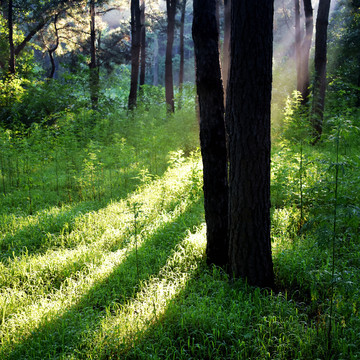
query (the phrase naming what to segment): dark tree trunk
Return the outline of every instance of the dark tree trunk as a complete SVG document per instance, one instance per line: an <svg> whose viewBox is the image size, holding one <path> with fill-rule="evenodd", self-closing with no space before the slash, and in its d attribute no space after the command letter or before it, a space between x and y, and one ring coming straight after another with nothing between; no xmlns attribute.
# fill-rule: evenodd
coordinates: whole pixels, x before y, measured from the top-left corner
<svg viewBox="0 0 360 360"><path fill-rule="evenodd" d="M91 58L89 66L90 72L90 92L92 107L94 109L96 109L98 103L99 83L99 74L96 59L96 38L95 15L95 0L91 0L90 3L90 58Z"/></svg>
<svg viewBox="0 0 360 360"><path fill-rule="evenodd" d="M145 84L145 80L146 62L146 37L145 16L145 0L142 0L141 5L140 11L141 33L141 37L140 41L141 45L141 57L140 76L139 83L140 87Z"/></svg>
<svg viewBox="0 0 360 360"><path fill-rule="evenodd" d="M179 83L180 99L179 108L181 108L182 94L184 78L184 28L185 22L186 6L187 0L182 0L181 12L180 27L180 58L179 79Z"/></svg>
<svg viewBox="0 0 360 360"><path fill-rule="evenodd" d="M218 40L218 31L216 17L216 0L194 0L193 4L194 10L193 25L192 29L195 49L196 71L196 79L200 117L200 138L203 163L204 191L205 216L207 227L207 263L225 267L228 262L227 227L228 197L227 174L227 158L224 117L223 91L219 59Z"/></svg>
<svg viewBox="0 0 360 360"><path fill-rule="evenodd" d="M10 0L8 2L8 20L9 40L9 47L10 51L9 64L9 73L11 74L15 74L15 50L13 38L13 2L14 1Z"/></svg>
<svg viewBox="0 0 360 360"><path fill-rule="evenodd" d="M294 1L295 19L295 60L296 64L297 84L297 91L298 91L302 94L303 90L303 86L304 80L303 82L302 63L302 32L300 24L300 0L296 0Z"/></svg>
<svg viewBox="0 0 360 360"><path fill-rule="evenodd" d="M48 78L51 79L54 77L56 66L54 58L54 53L57 49L59 45L59 36L57 26L57 21L59 14L56 14L54 17L54 25L56 41L54 46L50 48L48 48L48 53L50 58L51 66L50 74L49 74Z"/></svg>
<svg viewBox="0 0 360 360"><path fill-rule="evenodd" d="M174 38L175 22L176 6L177 0L166 0L167 12L167 21L168 19L167 28L167 43L166 47L165 70L165 88L167 111L170 112L174 112L174 95L173 84L172 61L172 51Z"/></svg>
<svg viewBox="0 0 360 360"><path fill-rule="evenodd" d="M311 0L303 0L305 17L305 36L302 47L302 66L303 78L304 84L303 82L302 99L302 103L304 104L308 102L310 94L310 81L309 62L310 50L312 41L313 31L313 12Z"/></svg>
<svg viewBox="0 0 360 360"><path fill-rule="evenodd" d="M274 277L271 250L270 231L270 110L272 79L272 47L273 15L273 1L267 0L244 0L232 2L231 33L231 61L226 110L226 121L228 129L229 141L229 251L231 274L235 277L246 278L249 284L262 287L274 287Z"/></svg>
<svg viewBox="0 0 360 360"><path fill-rule="evenodd" d="M223 50L222 73L224 89L224 99L225 99L224 103L226 104L227 87L229 74L230 62L230 47L231 25L231 0L224 0L224 35Z"/></svg>
<svg viewBox="0 0 360 360"><path fill-rule="evenodd" d="M141 41L141 29L140 12L139 0L131 0L131 78L130 91L128 101L128 108L131 110L135 108L137 103L137 91L138 85L139 65L139 61Z"/></svg>
<svg viewBox="0 0 360 360"><path fill-rule="evenodd" d="M327 51L327 32L330 4L330 0L320 0L319 5L316 23L315 52L315 74L313 92L313 105L312 122L314 138L314 144L320 139L322 132L323 115L325 103L326 83L326 73Z"/></svg>

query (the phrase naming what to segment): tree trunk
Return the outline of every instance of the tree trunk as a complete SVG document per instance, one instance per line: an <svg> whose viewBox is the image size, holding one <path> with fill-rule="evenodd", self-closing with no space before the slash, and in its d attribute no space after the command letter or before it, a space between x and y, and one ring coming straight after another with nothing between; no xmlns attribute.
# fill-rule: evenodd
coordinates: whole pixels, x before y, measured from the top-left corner
<svg viewBox="0 0 360 360"><path fill-rule="evenodd" d="M223 82L224 90L224 104L226 104L227 87L229 74L230 62L230 47L231 25L231 0L224 0L224 35L223 50L222 73Z"/></svg>
<svg viewBox="0 0 360 360"><path fill-rule="evenodd" d="M139 83L140 87L145 84L145 80L146 62L146 38L145 17L145 0L142 0L141 5L140 12L141 32L141 37L140 41L141 45L141 57L140 76Z"/></svg>
<svg viewBox="0 0 360 360"><path fill-rule="evenodd" d="M180 58L179 79L179 87L180 97L179 108L181 108L182 94L184 78L184 26L185 22L186 6L187 0L182 0L181 14L180 25Z"/></svg>
<svg viewBox="0 0 360 360"><path fill-rule="evenodd" d="M96 109L98 103L99 81L99 74L96 59L96 45L95 10L95 0L91 0L90 3L90 54L91 60L89 65L90 73L90 92L92 107L94 109Z"/></svg>
<svg viewBox="0 0 360 360"><path fill-rule="evenodd" d="M249 284L262 287L274 287L274 280L270 236L270 112L272 78L272 59L273 1L267 0L245 0L232 2L231 33L231 62L226 111L226 122L228 130L229 143L229 254L231 273L234 277L246 278Z"/></svg>
<svg viewBox="0 0 360 360"><path fill-rule="evenodd" d="M158 86L158 64L159 48L158 37L156 33L154 35L153 54L153 84L154 86Z"/></svg>
<svg viewBox="0 0 360 360"><path fill-rule="evenodd" d="M312 122L314 138L314 144L320 139L322 132L323 115L325 103L326 83L326 73L327 51L327 31L329 14L330 4L330 0L320 0L319 5L316 23L315 53L315 75L313 91L313 101Z"/></svg>
<svg viewBox="0 0 360 360"><path fill-rule="evenodd" d="M313 12L311 0L303 0L305 17L305 36L302 47L302 67L303 79L302 102L304 104L308 102L310 94L310 81L309 62L310 50L312 41L313 31Z"/></svg>
<svg viewBox="0 0 360 360"><path fill-rule="evenodd" d="M207 228L207 263L224 267L228 264L227 227L228 196L227 175L227 157L225 131L224 116L223 91L219 59L218 40L218 31L216 17L216 0L194 0L193 5L194 9L193 26L192 30L194 42L196 66L196 79L200 117L200 139L203 164L205 217Z"/></svg>
<svg viewBox="0 0 360 360"><path fill-rule="evenodd" d="M302 65L302 32L300 24L300 0L294 0L295 20L295 60L296 64L297 84L297 91L299 91L302 95L304 80L303 82Z"/></svg>
<svg viewBox="0 0 360 360"><path fill-rule="evenodd" d="M173 85L172 62L172 51L174 38L175 22L176 6L177 0L166 0L167 12L167 17L168 21L167 26L167 43L166 47L165 70L165 83L166 103L168 112L174 112L174 94Z"/></svg>
<svg viewBox="0 0 360 360"><path fill-rule="evenodd" d="M131 0L131 78L130 91L128 101L128 108L131 110L135 108L137 103L137 90L138 86L139 64L140 47L141 39L141 28L140 13L139 0Z"/></svg>
<svg viewBox="0 0 360 360"><path fill-rule="evenodd" d="M51 79L54 77L56 66L54 58L54 53L58 47L59 45L59 36L57 26L57 21L59 14L55 14L54 19L54 26L55 32L56 42L54 46L50 48L48 48L48 53L50 58L51 66L50 74L49 74L48 78Z"/></svg>
<svg viewBox="0 0 360 360"><path fill-rule="evenodd" d="M9 40L9 47L10 51L9 64L9 73L11 74L15 74L15 50L13 38L13 2L14 1L10 0L8 2L8 20Z"/></svg>

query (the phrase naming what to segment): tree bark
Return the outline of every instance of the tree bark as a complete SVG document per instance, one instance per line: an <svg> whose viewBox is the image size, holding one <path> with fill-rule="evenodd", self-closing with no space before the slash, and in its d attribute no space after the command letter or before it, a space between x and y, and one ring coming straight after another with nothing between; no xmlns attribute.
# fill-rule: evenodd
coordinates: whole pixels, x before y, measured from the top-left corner
<svg viewBox="0 0 360 360"><path fill-rule="evenodd" d="M91 0L90 3L90 56L91 60L89 66L90 72L89 77L90 89L90 93L92 108L96 109L98 104L99 82L99 73L96 58L96 36L95 13L95 0Z"/></svg>
<svg viewBox="0 0 360 360"><path fill-rule="evenodd" d="M179 108L181 108L182 94L184 78L184 28L185 22L186 6L187 0L182 0L181 10L180 29L180 57L179 78L179 87L180 97Z"/></svg>
<svg viewBox="0 0 360 360"><path fill-rule="evenodd" d="M303 82L302 97L302 103L305 104L308 102L310 94L310 82L309 59L312 40L313 32L313 12L311 0L303 0L305 17L305 36L302 47L302 66L303 78L304 84Z"/></svg>
<svg viewBox="0 0 360 360"><path fill-rule="evenodd" d="M222 72L224 91L224 103L226 106L227 87L229 74L230 62L230 47L231 25L231 0L224 0L224 34L223 51Z"/></svg>
<svg viewBox="0 0 360 360"><path fill-rule="evenodd" d="M175 109L174 104L173 76L172 69L172 51L174 38L175 22L176 6L177 0L166 0L167 14L168 23L167 24L167 43L166 47L165 70L165 88L167 111L173 113Z"/></svg>
<svg viewBox="0 0 360 360"><path fill-rule="evenodd" d="M145 84L145 80L146 62L146 38L145 17L145 0L142 0L140 9L140 13L141 33L140 38L141 47L140 76L139 83L140 87Z"/></svg>
<svg viewBox="0 0 360 360"><path fill-rule="evenodd" d="M326 83L326 73L327 51L327 32L330 4L330 0L320 0L319 5L316 23L315 53L315 74L313 92L313 101L312 122L314 138L314 144L320 139L322 132L323 115L325 103Z"/></svg>
<svg viewBox="0 0 360 360"><path fill-rule="evenodd" d="M8 2L8 20L9 40L9 47L10 51L9 62L9 73L11 74L15 74L15 50L13 38L13 2L14 1L10 0Z"/></svg>
<svg viewBox="0 0 360 360"><path fill-rule="evenodd" d="M231 22L231 62L226 111L226 122L228 130L229 143L229 255L231 276L246 278L249 284L262 287L274 287L274 280L270 236L270 112L272 78L273 1L265 0L232 1Z"/></svg>
<svg viewBox="0 0 360 360"><path fill-rule="evenodd" d="M206 251L208 264L214 264L222 267L226 267L228 260L227 227L228 199L227 172L227 156L225 130L224 115L223 92L219 59L218 40L218 31L216 17L216 0L194 0L193 5L194 13L192 30L194 42L196 66L196 81L199 104L200 122L200 139L203 164L205 218L207 227L207 246Z"/></svg>
<svg viewBox="0 0 360 360"><path fill-rule="evenodd" d="M141 38L141 30L140 11L139 0L131 0L131 78L130 91L128 101L128 108L131 110L135 108L137 103L137 91L138 85L139 65L139 61Z"/></svg>

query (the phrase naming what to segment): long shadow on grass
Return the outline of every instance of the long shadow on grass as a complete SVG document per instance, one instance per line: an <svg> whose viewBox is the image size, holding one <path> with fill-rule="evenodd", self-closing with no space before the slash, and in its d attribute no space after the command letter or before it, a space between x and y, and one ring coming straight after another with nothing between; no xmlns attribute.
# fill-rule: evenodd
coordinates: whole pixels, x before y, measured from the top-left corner
<svg viewBox="0 0 360 360"><path fill-rule="evenodd" d="M38 213L38 222L35 224L31 224L22 227L10 234L4 236L0 241L0 261L5 264L9 262L9 258L20 256L25 253L28 255L39 254L43 254L50 248L58 248L65 245L60 237L57 242L53 240L60 235L69 236L74 229L75 221L80 217L84 216L89 213L98 211L107 207L115 199L108 199L108 201L103 201L99 202L93 201L85 201L64 209L60 209L58 214L47 213L44 211ZM124 194L124 199L130 194ZM116 201L121 201L122 199L117 198ZM70 247L74 246L70 244Z"/></svg>
<svg viewBox="0 0 360 360"><path fill-rule="evenodd" d="M148 238L144 239L136 254L135 249L130 251L126 258L106 279L92 287L77 303L60 316L49 322L46 322L34 331L24 342L17 345L8 354L0 353L0 359L22 359L28 358L35 359L58 358L74 352L74 348L81 349L88 332L97 329L106 312L112 305L125 303L129 299L135 296L141 282L158 273L165 264L175 246L185 238L189 229L199 225L203 222L203 214L202 199L190 205L185 211L172 221L164 225ZM139 267L139 274L137 274L137 263Z"/></svg>

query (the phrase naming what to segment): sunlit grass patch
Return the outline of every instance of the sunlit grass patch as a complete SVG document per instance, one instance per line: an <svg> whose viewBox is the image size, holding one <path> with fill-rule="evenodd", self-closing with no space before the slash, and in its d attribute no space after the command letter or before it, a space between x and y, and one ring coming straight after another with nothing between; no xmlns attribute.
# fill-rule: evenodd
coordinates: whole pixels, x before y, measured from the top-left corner
<svg viewBox="0 0 360 360"><path fill-rule="evenodd" d="M164 177L146 184L126 200L112 203L96 212L81 214L73 218L72 231L65 234L54 234L55 241L62 236L61 243L50 247L43 253L28 254L25 249L20 255L9 258L2 264L1 290L0 301L2 318L0 332L2 348L0 353L10 358L17 358L25 355L34 358L42 358L47 357L53 346L59 346L59 339L66 338L67 345L62 351L73 348L86 327L93 328L100 320L105 309L124 302L138 291L139 285L162 267L171 250L190 228L202 222L201 183L198 160L192 159L169 170ZM49 343L49 349L40 347L41 342ZM79 316L86 314L89 320L80 321ZM63 333L59 334L59 326L64 328ZM52 336L55 345L50 345ZM79 322L75 327L73 322Z"/></svg>

